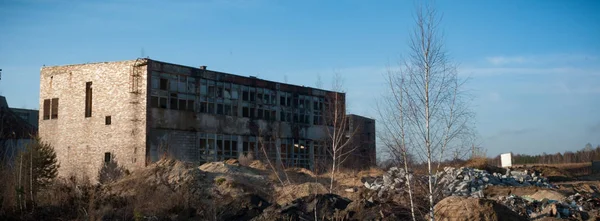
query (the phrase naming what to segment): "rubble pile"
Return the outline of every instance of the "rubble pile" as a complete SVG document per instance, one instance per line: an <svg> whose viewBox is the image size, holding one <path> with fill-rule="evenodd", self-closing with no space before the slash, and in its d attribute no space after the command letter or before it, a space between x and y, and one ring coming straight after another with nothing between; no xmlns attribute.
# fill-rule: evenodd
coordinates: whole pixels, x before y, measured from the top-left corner
<svg viewBox="0 0 600 221"><path fill-rule="evenodd" d="M378 197L382 197L386 193L388 192L401 191L405 190L406 184L407 175L408 175L408 179L413 180L413 174L407 174L403 168L392 167L386 172L385 172L381 178L368 178L363 180L364 186L368 189L374 190L378 192Z"/></svg>
<svg viewBox="0 0 600 221"><path fill-rule="evenodd" d="M483 197L483 189L488 186L536 186L541 187L554 188L555 186L550 183L547 178L543 177L538 173L533 171L513 171L507 170L506 174L494 173L490 174L486 170L482 170L465 167L457 168L451 167L447 167L442 171L438 172L436 176L438 183L441 187L442 193L446 196L468 196L480 198ZM404 190L406 183L406 179L407 173L402 168L392 167L380 178L365 179L364 186L369 189L377 191L380 198L385 192ZM413 180L413 175L409 173L409 179ZM426 179L426 177L421 178Z"/></svg>
<svg viewBox="0 0 600 221"><path fill-rule="evenodd" d="M483 189L488 186L520 186L518 187L534 186L550 188L556 188L553 184L549 183L548 179L533 171L512 171L509 169L505 174L495 173L491 174L484 170L462 167L461 168L445 167L443 171L440 172L435 176L439 178L438 183L442 188L442 193L446 196L468 196L481 198L483 195Z"/></svg>
<svg viewBox="0 0 600 221"><path fill-rule="evenodd" d="M593 208L589 208L585 209L580 203L582 199L579 194L575 194L564 201L560 201L544 199L540 201L526 197L522 197L514 195L504 196L499 197L496 201L501 204L506 206L520 215L526 216L533 219L547 216L559 218L573 218L587 220L589 216L586 212Z"/></svg>

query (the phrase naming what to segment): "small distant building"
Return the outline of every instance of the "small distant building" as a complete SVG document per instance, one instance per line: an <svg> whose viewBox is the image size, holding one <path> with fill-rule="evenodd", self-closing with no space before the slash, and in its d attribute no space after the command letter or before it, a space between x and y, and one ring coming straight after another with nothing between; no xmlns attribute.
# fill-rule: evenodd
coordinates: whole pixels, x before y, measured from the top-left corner
<svg viewBox="0 0 600 221"><path fill-rule="evenodd" d="M37 128L33 125L23 119L9 108L5 97L0 96L0 162L10 163L14 160L18 153L20 151L24 149L26 144L30 142L37 133Z"/></svg>
<svg viewBox="0 0 600 221"><path fill-rule="evenodd" d="M352 136L348 148L350 150L354 149L344 161L343 166L347 168L361 169L365 169L376 165L376 148L375 125L375 120L370 118L352 114L347 115L348 121L348 136Z"/></svg>
<svg viewBox="0 0 600 221"><path fill-rule="evenodd" d="M329 159L326 142L328 126L323 118L334 96L345 102L345 94L336 92L209 70L205 66L191 67L147 59L42 67L40 75L40 137L54 146L60 163L59 175L76 173L94 177L104 162L116 159L119 164L130 170L143 167L166 155L182 161L197 163L222 160L252 154L255 159L266 158L259 146L264 145L268 158L278 165L315 169L315 159ZM374 122L352 115L352 127L369 126L360 133L367 141L354 141L361 146L357 160L365 160L366 164L375 164Z"/></svg>
<svg viewBox="0 0 600 221"><path fill-rule="evenodd" d="M14 108L10 108L10 109L12 112L26 121L31 125L37 128L38 127L39 115L39 111L37 110L32 109Z"/></svg>

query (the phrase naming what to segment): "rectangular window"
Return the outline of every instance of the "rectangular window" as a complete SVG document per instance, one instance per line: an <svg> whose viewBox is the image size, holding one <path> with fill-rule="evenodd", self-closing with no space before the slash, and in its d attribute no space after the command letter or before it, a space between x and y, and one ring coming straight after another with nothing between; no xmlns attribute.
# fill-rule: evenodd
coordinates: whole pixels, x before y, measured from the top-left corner
<svg viewBox="0 0 600 221"><path fill-rule="evenodd" d="M109 163L111 160L111 153L107 152L105 152L104 161L105 163Z"/></svg>
<svg viewBox="0 0 600 221"><path fill-rule="evenodd" d="M249 111L249 117L251 118L255 118L255 108L250 108Z"/></svg>
<svg viewBox="0 0 600 221"><path fill-rule="evenodd" d="M263 109L260 109L260 107L257 111L257 118L259 119L263 119L263 111L264 113Z"/></svg>
<svg viewBox="0 0 600 221"><path fill-rule="evenodd" d="M238 107L237 105L233 105L232 108L232 114L230 115L235 116L237 117L238 115Z"/></svg>
<svg viewBox="0 0 600 221"><path fill-rule="evenodd" d="M247 107L243 107L242 116L245 117L249 117L249 108Z"/></svg>
<svg viewBox="0 0 600 221"><path fill-rule="evenodd" d="M159 98L155 96L152 96L150 100L150 106L155 108L159 107Z"/></svg>
<svg viewBox="0 0 600 221"><path fill-rule="evenodd" d="M177 106L178 102L177 95L176 93L171 93L170 96L170 107L168 108L173 109L175 110L178 109Z"/></svg>
<svg viewBox="0 0 600 221"><path fill-rule="evenodd" d="M191 99L187 100L187 110L190 111L194 111L194 99Z"/></svg>
<svg viewBox="0 0 600 221"><path fill-rule="evenodd" d="M215 106L214 108L214 103L208 103L208 108L207 113L214 114L215 110L214 112Z"/></svg>
<svg viewBox="0 0 600 221"><path fill-rule="evenodd" d="M282 106L286 106L286 97L283 95L281 95L280 98L280 105Z"/></svg>
<svg viewBox="0 0 600 221"><path fill-rule="evenodd" d="M159 100L159 107L162 108L166 109L167 107L167 98L165 97L160 97Z"/></svg>
<svg viewBox="0 0 600 221"><path fill-rule="evenodd" d="M254 102L255 101L256 93L253 91L251 91L249 95L250 97L249 96L249 101Z"/></svg>
<svg viewBox="0 0 600 221"><path fill-rule="evenodd" d="M45 99L43 103L43 120L46 120L50 119L50 111L51 103L50 105L51 100L49 99Z"/></svg>
<svg viewBox="0 0 600 221"><path fill-rule="evenodd" d="M285 118L285 112L281 111L280 114L280 121L286 122L284 121L286 121Z"/></svg>
<svg viewBox="0 0 600 221"><path fill-rule="evenodd" d="M179 110L187 110L186 103L187 105L187 100L183 99L180 98L179 101Z"/></svg>
<svg viewBox="0 0 600 221"><path fill-rule="evenodd" d="M58 111L59 99L57 98L53 98L51 101L52 105L51 103L51 119L57 119L58 117Z"/></svg>
<svg viewBox="0 0 600 221"><path fill-rule="evenodd" d="M111 125L111 116L106 116L105 119L105 125Z"/></svg>
<svg viewBox="0 0 600 221"><path fill-rule="evenodd" d="M224 114L227 115L231 115L231 106L229 105L225 105L224 108Z"/></svg>
<svg viewBox="0 0 600 221"><path fill-rule="evenodd" d="M86 82L86 88L85 107L85 117L91 117L92 115L92 82Z"/></svg>
<svg viewBox="0 0 600 221"><path fill-rule="evenodd" d="M166 90L164 91L168 90L168 79L162 78L160 78L160 90Z"/></svg>
<svg viewBox="0 0 600 221"><path fill-rule="evenodd" d="M223 104L217 104L217 114L223 114Z"/></svg>

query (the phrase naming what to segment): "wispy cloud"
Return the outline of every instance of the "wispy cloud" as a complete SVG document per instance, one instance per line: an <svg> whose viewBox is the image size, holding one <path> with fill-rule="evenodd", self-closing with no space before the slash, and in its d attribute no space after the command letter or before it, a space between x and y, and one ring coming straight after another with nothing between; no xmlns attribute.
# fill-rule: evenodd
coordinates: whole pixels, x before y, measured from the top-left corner
<svg viewBox="0 0 600 221"><path fill-rule="evenodd" d="M497 66L520 65L542 65L546 64L553 65L580 63L597 61L598 57L593 55L579 54L551 54L547 55L526 55L504 56L492 56L484 58L489 64Z"/></svg>
<svg viewBox="0 0 600 221"><path fill-rule="evenodd" d="M500 131L493 135L487 138L490 140L501 138L511 137L518 136L525 136L536 131L534 128L523 128L519 129L505 129Z"/></svg>

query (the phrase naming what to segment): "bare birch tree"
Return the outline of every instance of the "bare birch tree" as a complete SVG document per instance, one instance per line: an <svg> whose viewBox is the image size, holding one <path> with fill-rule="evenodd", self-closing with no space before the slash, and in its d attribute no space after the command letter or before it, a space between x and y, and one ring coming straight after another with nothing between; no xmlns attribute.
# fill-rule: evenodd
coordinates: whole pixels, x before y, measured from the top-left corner
<svg viewBox="0 0 600 221"><path fill-rule="evenodd" d="M348 119L346 113L346 107L345 96L343 93L343 79L339 73L335 73L332 84L332 90L336 92L328 96L325 109L325 121L328 141L328 145L332 147L327 149L330 153L332 161L331 160L332 165L330 179L330 185L329 192L333 193L333 185L335 181L335 175L341 165L357 147L352 145L353 144L352 139L357 132L357 127L349 131Z"/></svg>
<svg viewBox="0 0 600 221"><path fill-rule="evenodd" d="M414 154L423 163L427 164L429 213L430 220L434 220L434 208L436 189L436 181L435 176L441 162L451 157L445 157L450 153L462 150L468 151L470 144L463 143L463 138L470 136L471 128L470 120L472 116L463 88L465 82L459 79L456 66L449 59L444 47L443 37L439 31L439 25L441 21L434 8L426 3L417 7L415 18L415 27L411 33L409 43L409 51L400 63L398 71L389 71L388 76L388 83L391 95L387 97L380 110L380 115L385 116L383 123L385 131L383 140L390 149L390 153L406 162L406 157L408 153ZM406 170L409 164L404 164Z"/></svg>
<svg viewBox="0 0 600 221"><path fill-rule="evenodd" d="M395 164L404 168L405 173L406 185L408 191L412 220L416 221L415 208L413 197L413 192L411 179L412 177L409 172L409 153L407 147L405 112L403 87L405 80L405 75L398 75L388 68L387 79L387 83L389 88L389 92L377 107L381 121L380 124L384 128L378 134L380 140L388 150L388 152L391 156Z"/></svg>

